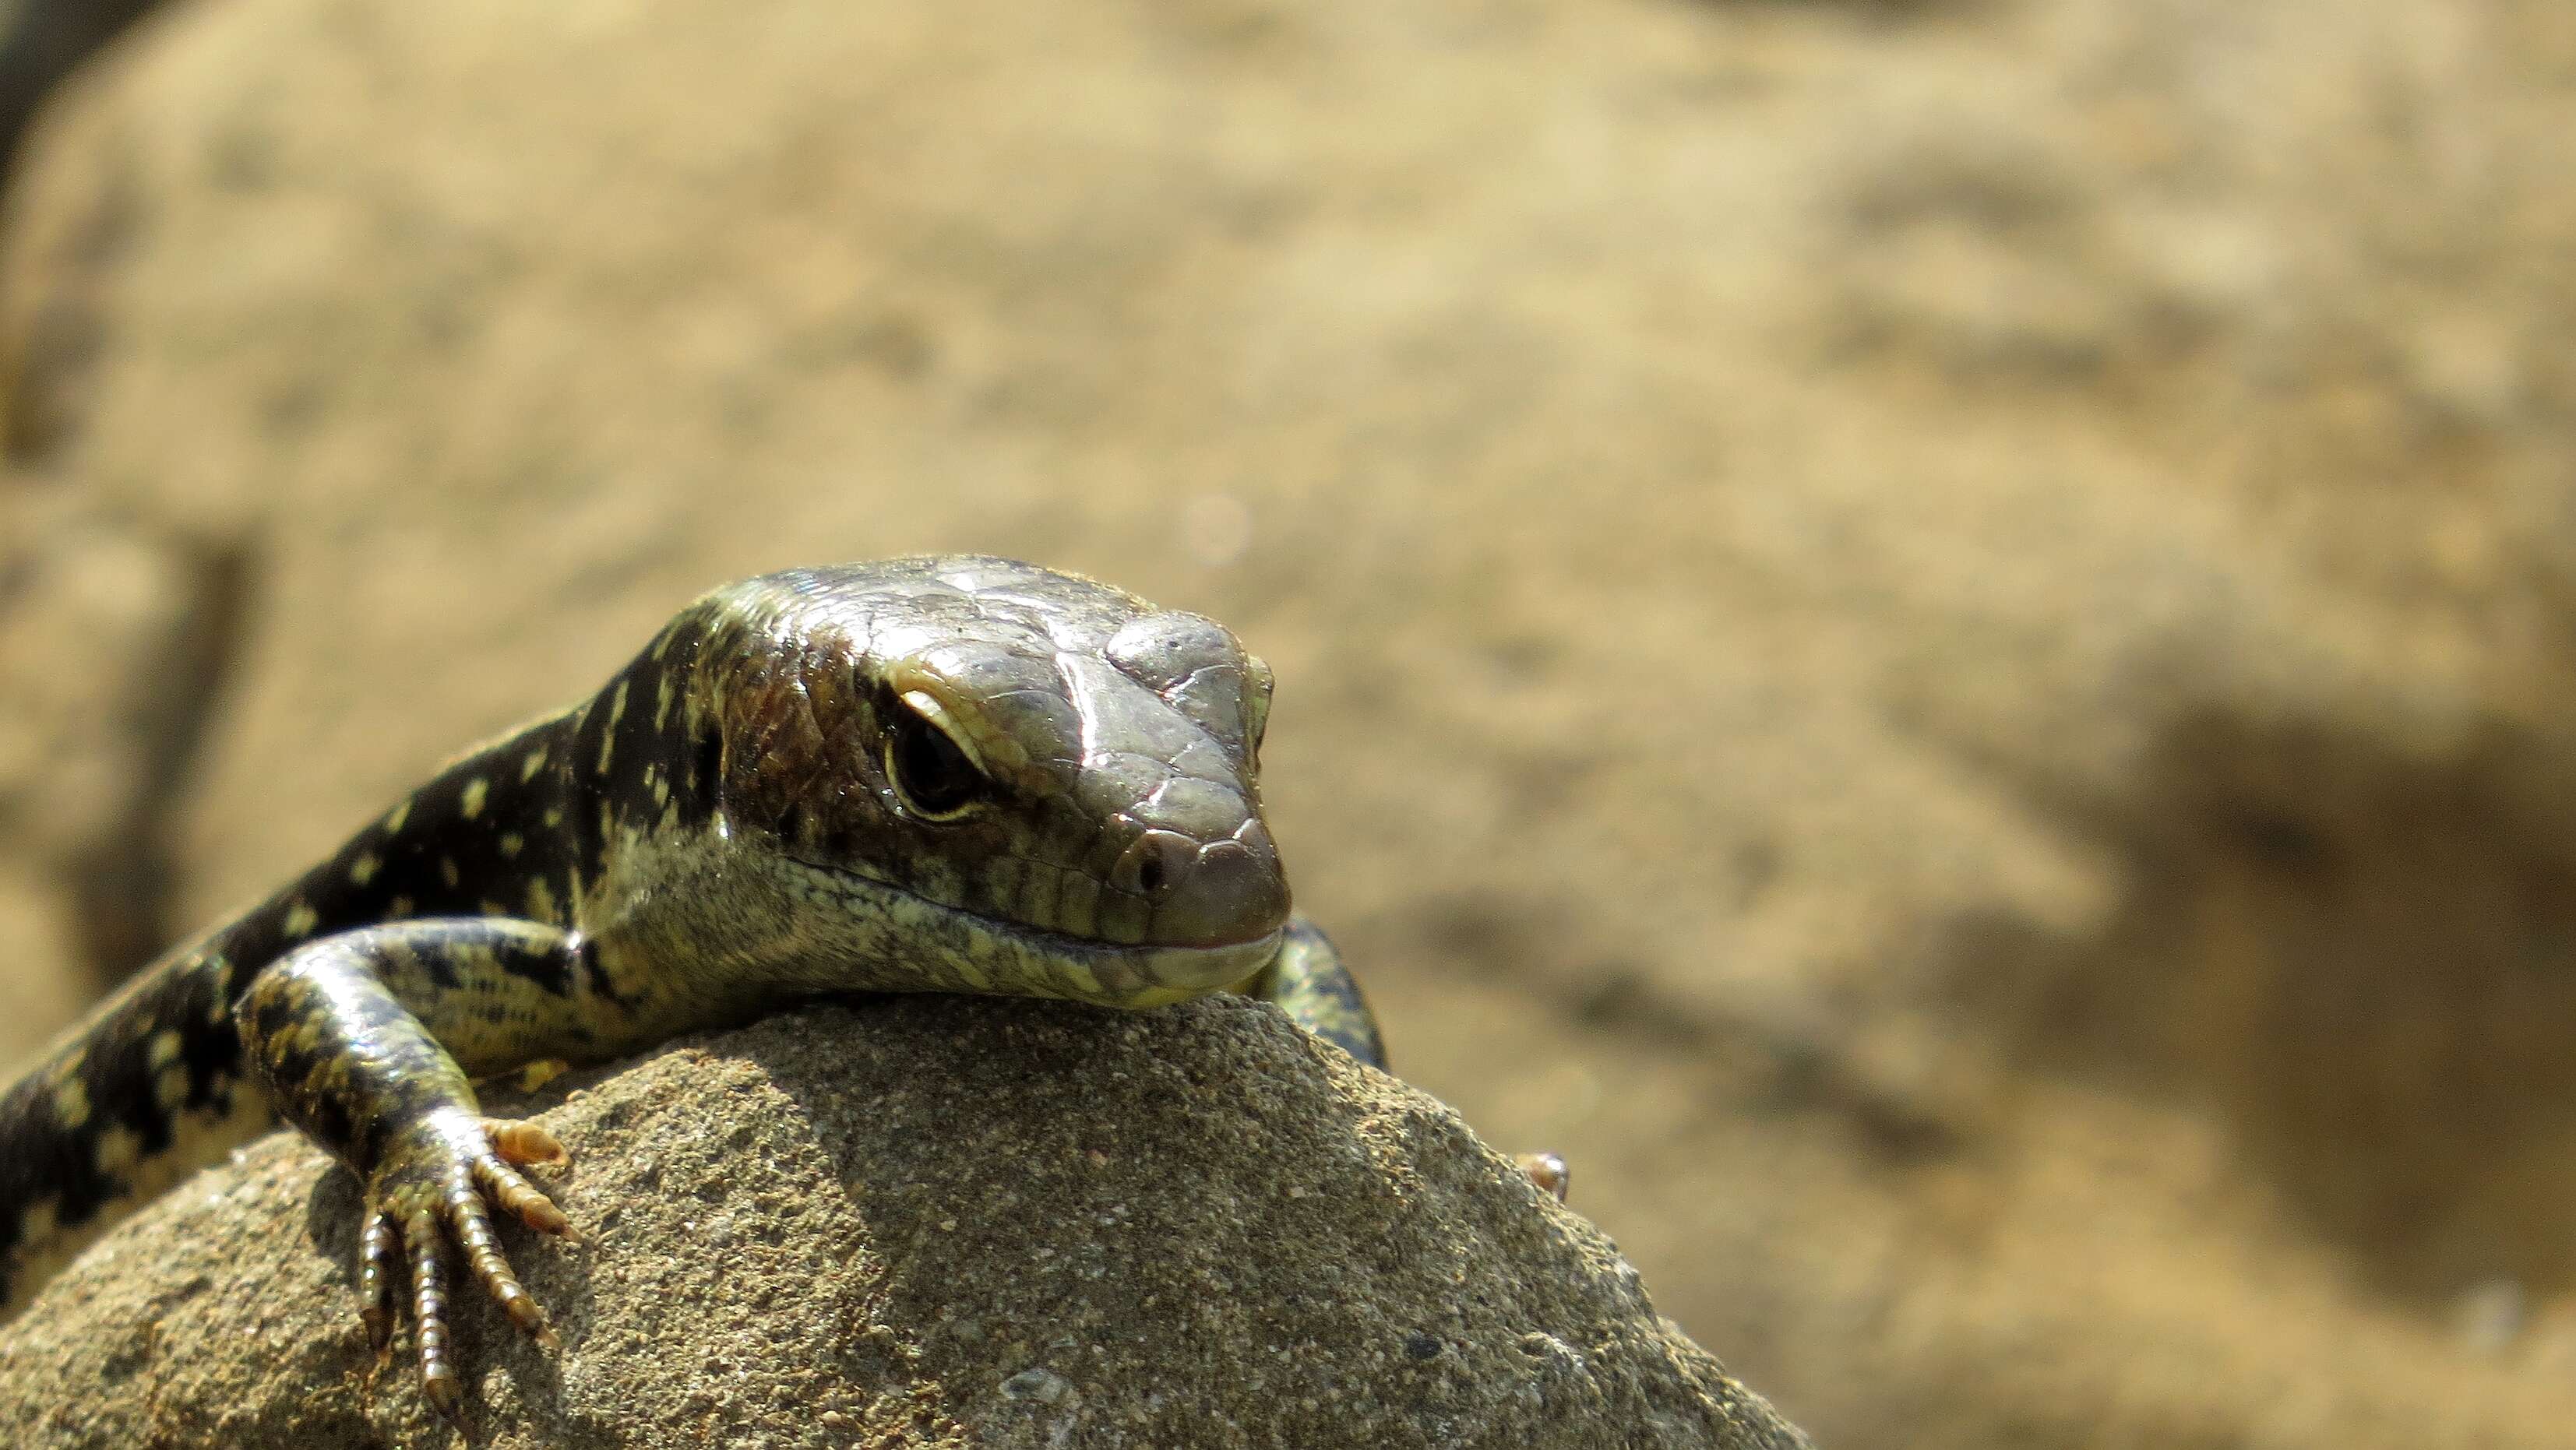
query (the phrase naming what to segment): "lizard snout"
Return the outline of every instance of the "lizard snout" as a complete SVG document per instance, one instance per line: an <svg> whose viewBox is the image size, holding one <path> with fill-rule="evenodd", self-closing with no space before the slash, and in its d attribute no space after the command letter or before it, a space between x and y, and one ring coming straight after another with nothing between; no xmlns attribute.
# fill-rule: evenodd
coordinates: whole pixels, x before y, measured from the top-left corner
<svg viewBox="0 0 2576 1450"><path fill-rule="evenodd" d="M1150 911L1147 941L1162 946L1211 947L1249 942L1279 931L1287 921L1291 898L1274 843L1261 819L1248 816L1233 833L1208 842L1169 829L1149 828L1141 832L1118 859L1112 873L1113 884L1147 901Z"/></svg>

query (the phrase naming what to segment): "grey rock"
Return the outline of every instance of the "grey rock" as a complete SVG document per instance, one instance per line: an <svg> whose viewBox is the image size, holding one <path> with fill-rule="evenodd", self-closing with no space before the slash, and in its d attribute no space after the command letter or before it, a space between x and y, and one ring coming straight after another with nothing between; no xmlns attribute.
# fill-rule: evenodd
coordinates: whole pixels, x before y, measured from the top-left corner
<svg viewBox="0 0 2576 1450"><path fill-rule="evenodd" d="M478 1295L460 1293L470 1443L489 1447L638 1445L1803 1447L1807 1441L1653 1310L1634 1271L1589 1221L1536 1191L1443 1105L1308 1039L1268 1007L1230 998L1138 1015L1048 1004L920 998L821 1006L559 1081L525 1104L573 1150L558 1197L589 1237L569 1247L510 1231L509 1253L564 1335L559 1356L520 1340ZM281 1133L173 1191L66 1272L0 1338L0 1441L21 1446L437 1444L451 1438L419 1395L404 1335L386 1360L370 1354L353 1310L355 1183L308 1145Z"/></svg>

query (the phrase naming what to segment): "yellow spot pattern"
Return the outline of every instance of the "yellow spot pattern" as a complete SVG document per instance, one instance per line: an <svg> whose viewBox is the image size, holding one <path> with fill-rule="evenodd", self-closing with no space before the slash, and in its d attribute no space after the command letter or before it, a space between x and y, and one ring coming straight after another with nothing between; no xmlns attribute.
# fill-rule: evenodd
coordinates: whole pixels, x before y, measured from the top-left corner
<svg viewBox="0 0 2576 1450"><path fill-rule="evenodd" d="M318 923L318 914L307 904L297 900L289 910L283 922L283 932L290 939L300 939L310 933Z"/></svg>
<svg viewBox="0 0 2576 1450"><path fill-rule="evenodd" d="M234 968L228 957L218 954L203 959L202 969L206 972L212 987L207 1017L208 1025L220 1024L230 1013L231 989Z"/></svg>
<svg viewBox="0 0 2576 1450"><path fill-rule="evenodd" d="M596 771L604 776L610 770L616 728L622 717L628 694L628 682L620 679L613 693L607 729L602 732L601 747L596 766Z"/></svg>
<svg viewBox="0 0 2576 1450"><path fill-rule="evenodd" d="M464 817L469 820L478 818L486 802L489 787L486 779L478 776L469 780L463 789L461 800L461 806Z"/></svg>
<svg viewBox="0 0 2576 1450"><path fill-rule="evenodd" d="M19 1243L23 1251L43 1246L53 1238L58 1230L58 1205L55 1199L47 1198L31 1205L23 1212L20 1223Z"/></svg>
<svg viewBox="0 0 2576 1450"><path fill-rule="evenodd" d="M510 1079L517 1091L524 1093L535 1093L557 1077L570 1070L570 1063L558 1058L540 1058L524 1064Z"/></svg>
<svg viewBox="0 0 2576 1450"><path fill-rule="evenodd" d="M371 852L363 854L351 865L350 878L354 884L363 887L370 883L382 868L381 858Z"/></svg>
<svg viewBox="0 0 2576 1450"><path fill-rule="evenodd" d="M123 1180L140 1158L140 1137L130 1129L119 1124L109 1126L98 1138L95 1150L95 1162L100 1171L111 1178Z"/></svg>
<svg viewBox="0 0 2576 1450"><path fill-rule="evenodd" d="M53 1101L54 1112L59 1125L66 1130L76 1130L83 1126L90 1118L91 1106L86 1086L78 1079L61 1082L57 1087Z"/></svg>

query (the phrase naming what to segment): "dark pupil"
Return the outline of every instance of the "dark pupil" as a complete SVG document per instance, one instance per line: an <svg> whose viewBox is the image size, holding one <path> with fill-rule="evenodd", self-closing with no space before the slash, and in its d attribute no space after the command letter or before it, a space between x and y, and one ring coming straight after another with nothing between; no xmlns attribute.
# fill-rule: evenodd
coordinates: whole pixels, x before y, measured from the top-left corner
<svg viewBox="0 0 2576 1450"><path fill-rule="evenodd" d="M981 777L951 740L936 727L907 711L899 717L894 741L893 758L897 787L916 810L939 816L960 808L974 798L981 786Z"/></svg>

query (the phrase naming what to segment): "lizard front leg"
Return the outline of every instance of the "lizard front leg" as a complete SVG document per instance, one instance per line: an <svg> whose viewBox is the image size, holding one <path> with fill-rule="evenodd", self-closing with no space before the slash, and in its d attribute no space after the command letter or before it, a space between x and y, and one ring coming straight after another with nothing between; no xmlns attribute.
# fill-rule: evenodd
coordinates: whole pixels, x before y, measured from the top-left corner
<svg viewBox="0 0 2576 1450"><path fill-rule="evenodd" d="M283 1117L349 1167L365 1186L359 1272L363 1319L379 1349L389 1338L405 1258L424 1393L451 1417L462 1399L444 1311L452 1248L460 1246L475 1275L521 1329L551 1347L555 1341L543 1310L518 1282L499 1247L486 1201L540 1231L569 1236L569 1219L516 1168L563 1159L562 1148L538 1126L482 1117L469 1075L486 1075L546 1057L594 1058L600 1043L585 1010L599 1005L576 987L582 978L577 939L549 925L503 918L426 918L358 929L314 940L262 971L235 1009L247 1058Z"/></svg>

